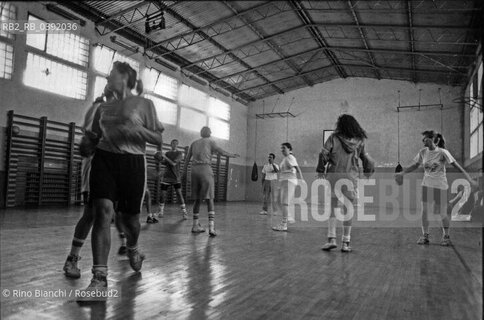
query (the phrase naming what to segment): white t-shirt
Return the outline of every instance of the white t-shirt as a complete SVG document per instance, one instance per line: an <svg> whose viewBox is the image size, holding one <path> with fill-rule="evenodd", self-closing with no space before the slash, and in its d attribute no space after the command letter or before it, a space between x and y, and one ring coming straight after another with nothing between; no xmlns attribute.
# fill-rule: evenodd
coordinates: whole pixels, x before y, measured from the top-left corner
<svg viewBox="0 0 484 320"><path fill-rule="evenodd" d="M434 150L429 150L426 146L426 148L421 149L414 159L415 162L423 166L424 170L424 177L422 182L422 186L430 187L444 190L448 190L448 185L446 175L446 170L445 165L455 162L455 160L448 150L436 147Z"/></svg>
<svg viewBox="0 0 484 320"><path fill-rule="evenodd" d="M266 174L265 175L265 180L276 180L278 179L277 174L278 173L274 171L273 165L279 170L279 166L277 164L270 164L268 163L263 166L262 173Z"/></svg>
<svg viewBox="0 0 484 320"><path fill-rule="evenodd" d="M280 174L279 179L280 181L287 180L295 184L297 184L297 179L296 170L295 166L299 166L298 165L296 158L291 154L287 155L289 156L284 157L280 164Z"/></svg>

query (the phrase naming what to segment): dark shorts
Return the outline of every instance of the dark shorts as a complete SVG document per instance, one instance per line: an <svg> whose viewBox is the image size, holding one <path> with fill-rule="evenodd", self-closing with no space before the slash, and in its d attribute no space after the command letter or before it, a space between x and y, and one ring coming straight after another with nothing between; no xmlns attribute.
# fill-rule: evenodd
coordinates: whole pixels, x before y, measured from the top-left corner
<svg viewBox="0 0 484 320"><path fill-rule="evenodd" d="M181 189L181 184L180 182L174 183L172 183L162 182L160 186L161 188L161 190L165 191L170 187L168 186L173 186L175 190L176 189Z"/></svg>
<svg viewBox="0 0 484 320"><path fill-rule="evenodd" d="M210 165L203 164L201 165L193 165L191 171L191 195L192 199L197 200L214 199L214 175L212 169Z"/></svg>
<svg viewBox="0 0 484 320"><path fill-rule="evenodd" d="M447 190L444 190L430 187L422 186L422 199L421 197L422 202L427 203L432 203L434 200L436 205L448 204L447 203Z"/></svg>
<svg viewBox="0 0 484 320"><path fill-rule="evenodd" d="M124 213L137 214L141 212L141 208L145 192L146 180L146 163L144 155L122 154L113 153L97 149L91 164L90 183L90 197L92 200L101 199L110 199L113 203L118 202L118 210Z"/></svg>

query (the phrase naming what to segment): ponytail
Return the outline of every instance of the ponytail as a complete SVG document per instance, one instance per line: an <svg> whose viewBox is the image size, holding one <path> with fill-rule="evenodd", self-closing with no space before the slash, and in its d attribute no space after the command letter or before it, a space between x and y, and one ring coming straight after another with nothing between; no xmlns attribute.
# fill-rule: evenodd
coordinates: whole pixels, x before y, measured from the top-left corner
<svg viewBox="0 0 484 320"><path fill-rule="evenodd" d="M144 88L142 80L138 79L136 82L135 89L138 96L140 96L143 92Z"/></svg>
<svg viewBox="0 0 484 320"><path fill-rule="evenodd" d="M435 138L434 140L436 144L439 148L441 148L445 149L445 140L442 134L441 133L437 133Z"/></svg>

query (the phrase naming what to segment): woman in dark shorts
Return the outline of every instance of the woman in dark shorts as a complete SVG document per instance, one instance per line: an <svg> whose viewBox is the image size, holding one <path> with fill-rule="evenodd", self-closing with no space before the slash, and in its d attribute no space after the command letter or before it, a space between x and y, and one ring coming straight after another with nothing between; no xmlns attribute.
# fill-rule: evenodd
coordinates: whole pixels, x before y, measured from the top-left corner
<svg viewBox="0 0 484 320"><path fill-rule="evenodd" d="M110 247L110 226L114 203L117 202L117 209L121 214L123 225L127 238L127 254L129 258L131 267L136 271L140 270L145 256L138 252L137 244L140 230L139 218L145 192L146 180L146 162L145 155L146 143L161 145L163 128L157 117L155 108L152 101L132 94L131 91L141 82L136 80L137 74L127 63L115 62L108 78L108 84L116 93L120 100L109 103L104 103L99 106L94 118L91 136L99 137L92 163L90 178L90 191L95 210L95 217L92 235L93 261L93 278L87 290L105 290L107 286L107 263Z"/></svg>

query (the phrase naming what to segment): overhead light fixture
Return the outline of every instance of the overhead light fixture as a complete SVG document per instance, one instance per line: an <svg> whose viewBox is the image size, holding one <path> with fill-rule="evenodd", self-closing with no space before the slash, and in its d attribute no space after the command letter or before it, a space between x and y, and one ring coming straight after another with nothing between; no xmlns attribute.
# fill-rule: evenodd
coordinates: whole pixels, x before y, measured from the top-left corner
<svg viewBox="0 0 484 320"><path fill-rule="evenodd" d="M227 91L218 86L212 85L214 84L209 83L209 85L211 89L220 93L228 97L229 97L232 95Z"/></svg>
<svg viewBox="0 0 484 320"><path fill-rule="evenodd" d="M156 30L164 30L166 27L164 15L164 11L162 11L158 14L150 16L148 14L146 17L145 26L145 30L146 34L148 34Z"/></svg>
<svg viewBox="0 0 484 320"><path fill-rule="evenodd" d="M47 10L57 14L67 19L67 20L78 21L81 26L85 26L86 25L86 21L64 10L53 4L48 4L45 6Z"/></svg>
<svg viewBox="0 0 484 320"><path fill-rule="evenodd" d="M130 52L136 53L139 51L139 47L135 46L132 46L119 40L117 40L116 36L111 36L110 38L111 42L116 44L126 49L132 51Z"/></svg>
<svg viewBox="0 0 484 320"><path fill-rule="evenodd" d="M198 83L199 84L203 86L207 86L209 83L201 78L197 76L196 76L191 73L187 71L182 69L181 71L184 76L193 81Z"/></svg>
<svg viewBox="0 0 484 320"><path fill-rule="evenodd" d="M242 98L238 96L235 96L234 100L242 104L247 106L249 103L249 102Z"/></svg>
<svg viewBox="0 0 484 320"><path fill-rule="evenodd" d="M156 62L161 65L173 71L177 71L178 69L178 67L171 64L159 58L155 58L155 62Z"/></svg>

